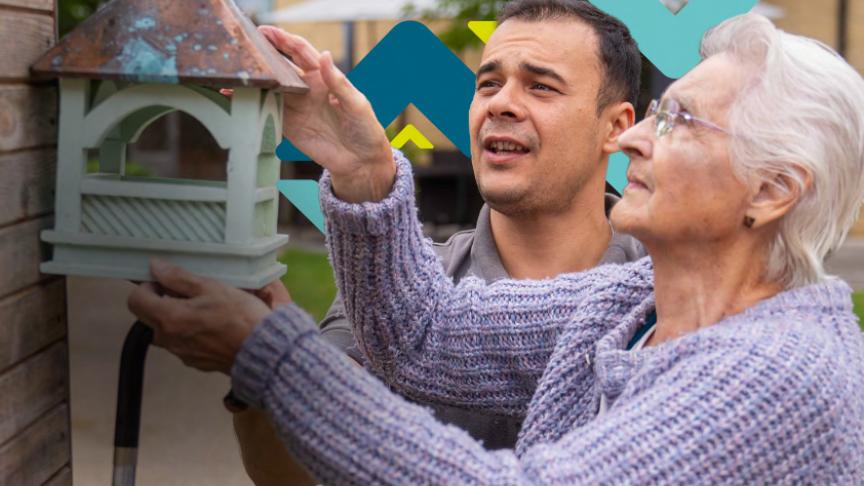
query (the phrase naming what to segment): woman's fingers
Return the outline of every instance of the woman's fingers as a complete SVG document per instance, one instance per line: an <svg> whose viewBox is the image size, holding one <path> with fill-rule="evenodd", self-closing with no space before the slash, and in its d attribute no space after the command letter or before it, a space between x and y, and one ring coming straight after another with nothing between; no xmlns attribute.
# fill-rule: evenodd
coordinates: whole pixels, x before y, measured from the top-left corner
<svg viewBox="0 0 864 486"><path fill-rule="evenodd" d="M335 66L332 55L329 51L325 51L321 56L320 63L321 76L330 92L339 102L339 104L350 109L354 109L361 105L365 98L351 83L345 75Z"/></svg>
<svg viewBox="0 0 864 486"><path fill-rule="evenodd" d="M290 56L294 63L304 71L308 72L318 69L321 54L305 39L299 36L288 33L278 28L271 26L260 26L258 29L271 43L275 48L284 54Z"/></svg>

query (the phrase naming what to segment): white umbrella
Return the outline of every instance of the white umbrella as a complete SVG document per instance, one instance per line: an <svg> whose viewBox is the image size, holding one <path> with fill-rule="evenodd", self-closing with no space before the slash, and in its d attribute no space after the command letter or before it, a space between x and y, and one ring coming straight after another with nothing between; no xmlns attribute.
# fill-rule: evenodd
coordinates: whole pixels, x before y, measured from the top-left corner
<svg viewBox="0 0 864 486"><path fill-rule="evenodd" d="M343 0L311 0L259 16L262 23L324 22L329 21L343 22L373 20L391 20L404 18L404 7L411 4L414 8L414 12L420 14L423 10L432 9L438 4L437 0L365 0L361 1Z"/></svg>

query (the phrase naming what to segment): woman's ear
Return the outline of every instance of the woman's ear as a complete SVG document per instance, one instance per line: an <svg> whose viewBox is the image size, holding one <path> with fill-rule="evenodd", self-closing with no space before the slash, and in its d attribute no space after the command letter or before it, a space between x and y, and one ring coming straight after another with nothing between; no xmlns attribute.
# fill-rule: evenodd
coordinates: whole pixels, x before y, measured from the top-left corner
<svg viewBox="0 0 864 486"><path fill-rule="evenodd" d="M604 111L603 119L607 124L608 130L602 146L603 152L607 154L618 152L620 148L618 144L618 137L625 131L633 126L635 121L635 110L631 102L620 102L607 107Z"/></svg>
<svg viewBox="0 0 864 486"><path fill-rule="evenodd" d="M812 186L812 173L807 169L797 165L793 174L777 174L772 178L761 181L745 214L745 225L752 228L757 228L777 221L790 212Z"/></svg>

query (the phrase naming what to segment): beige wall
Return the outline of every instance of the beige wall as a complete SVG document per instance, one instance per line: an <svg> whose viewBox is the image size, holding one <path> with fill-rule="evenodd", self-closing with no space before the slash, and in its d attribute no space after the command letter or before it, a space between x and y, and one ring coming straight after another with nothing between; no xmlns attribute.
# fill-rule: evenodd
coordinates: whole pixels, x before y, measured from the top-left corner
<svg viewBox="0 0 864 486"><path fill-rule="evenodd" d="M789 32L818 39L837 49L837 20L838 0L769 0L772 4L782 7L785 11L784 18L776 20L776 24L781 28ZM860 73L864 74L864 0L848 0L848 29L846 58ZM852 231L853 235L864 236L864 214L862 214Z"/></svg>

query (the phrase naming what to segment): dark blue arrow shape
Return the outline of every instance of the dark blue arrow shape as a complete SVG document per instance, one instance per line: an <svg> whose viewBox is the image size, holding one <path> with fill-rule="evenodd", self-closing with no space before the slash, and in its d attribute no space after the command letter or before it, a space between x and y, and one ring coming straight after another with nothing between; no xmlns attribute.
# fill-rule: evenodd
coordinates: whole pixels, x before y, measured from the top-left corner
<svg viewBox="0 0 864 486"><path fill-rule="evenodd" d="M474 94L475 74L455 55L424 25L415 21L405 21L396 25L362 60L347 76L357 89L365 95L372 105L381 126L387 126L412 103L466 156L470 158L470 144L467 114ZM286 139L277 147L277 155L281 160L294 161L303 161L311 159L298 150Z"/></svg>

